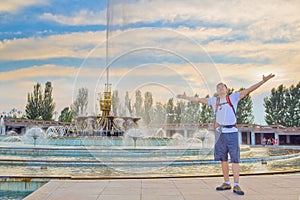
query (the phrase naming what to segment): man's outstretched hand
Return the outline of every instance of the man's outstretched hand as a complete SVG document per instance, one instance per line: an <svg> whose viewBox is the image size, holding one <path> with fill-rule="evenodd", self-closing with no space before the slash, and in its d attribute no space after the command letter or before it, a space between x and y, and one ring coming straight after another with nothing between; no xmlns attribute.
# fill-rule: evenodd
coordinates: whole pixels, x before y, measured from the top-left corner
<svg viewBox="0 0 300 200"><path fill-rule="evenodd" d="M264 76L263 74L263 81L265 82L274 77L276 75L272 73L267 76Z"/></svg>

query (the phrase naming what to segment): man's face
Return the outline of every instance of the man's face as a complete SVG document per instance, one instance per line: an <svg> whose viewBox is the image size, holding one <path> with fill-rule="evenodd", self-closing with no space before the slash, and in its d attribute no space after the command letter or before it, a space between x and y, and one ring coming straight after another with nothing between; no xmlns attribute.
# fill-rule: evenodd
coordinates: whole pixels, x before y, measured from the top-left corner
<svg viewBox="0 0 300 200"><path fill-rule="evenodd" d="M225 84L223 83L219 83L217 86L217 92L218 96L228 95L227 94L227 88Z"/></svg>

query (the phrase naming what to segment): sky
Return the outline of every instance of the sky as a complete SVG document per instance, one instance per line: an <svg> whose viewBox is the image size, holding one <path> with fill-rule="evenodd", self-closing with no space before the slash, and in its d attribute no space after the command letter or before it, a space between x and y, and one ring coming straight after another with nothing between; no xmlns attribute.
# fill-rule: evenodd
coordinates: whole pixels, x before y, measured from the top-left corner
<svg viewBox="0 0 300 200"><path fill-rule="evenodd" d="M121 101L127 90L134 102L135 90L152 92L154 101L166 102L170 98L176 98L176 94L183 93L192 96L197 93L201 97L214 94L216 83L223 82L235 89L246 88L260 81L263 75L274 73L275 77L252 93L254 122L258 124L265 124L264 115L263 99L269 96L272 88L276 88L282 84L287 87L298 84L300 75L300 0L235 0L221 1L199 0L111 0L107 1L103 0L1 0L0 5L0 113L9 112L14 108L24 112L27 101L27 95L33 91L33 87L37 82L43 85L50 80L53 86L53 97L56 105L55 111L60 112L64 108L71 105L76 97L79 88L89 88L89 114L99 114L99 93L103 92L105 83L110 83L113 90L118 90Z"/></svg>

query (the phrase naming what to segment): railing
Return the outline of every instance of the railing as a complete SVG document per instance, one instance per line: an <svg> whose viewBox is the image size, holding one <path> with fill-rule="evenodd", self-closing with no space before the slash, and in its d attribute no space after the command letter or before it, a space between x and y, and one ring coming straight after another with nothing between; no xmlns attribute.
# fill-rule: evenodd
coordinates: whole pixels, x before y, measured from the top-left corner
<svg viewBox="0 0 300 200"><path fill-rule="evenodd" d="M300 135L300 127L285 127L281 125L266 125L248 124L237 124L237 128L240 130L244 130L244 131L248 130L253 131L270 131L274 132L291 133L299 133ZM213 126L213 124L205 123L207 124L189 124L182 123L178 124L173 124L153 125L150 126L154 127L159 127L167 129L196 129L194 128L203 129L212 128Z"/></svg>
<svg viewBox="0 0 300 200"><path fill-rule="evenodd" d="M62 122L50 120L45 121L43 120L34 120L15 118L6 118L4 121L5 125L10 126L18 125L21 126L35 126L33 125L40 126L48 127L51 126L68 126L72 123L66 122ZM240 130L262 131L282 132L283 133L300 133L300 127L285 127L281 125L268 125L246 124L238 124L237 127ZM149 126L153 127L157 127L167 129L206 129L214 127L212 123L205 123L201 124L197 123L191 124L183 123L175 124L171 123L173 124L161 124L157 125L153 124Z"/></svg>
<svg viewBox="0 0 300 200"><path fill-rule="evenodd" d="M37 126L56 126L60 125L67 126L71 124L68 122L62 122L50 120L45 120L47 121L41 120L32 120L28 119L12 118L6 118L4 121L5 125L10 126L17 125L32 126L36 125Z"/></svg>

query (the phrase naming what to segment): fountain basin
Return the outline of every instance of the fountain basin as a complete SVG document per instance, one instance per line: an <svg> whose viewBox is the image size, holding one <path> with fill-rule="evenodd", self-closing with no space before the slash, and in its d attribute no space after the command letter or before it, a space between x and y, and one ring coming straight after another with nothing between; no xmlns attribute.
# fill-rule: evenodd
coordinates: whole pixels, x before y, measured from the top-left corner
<svg viewBox="0 0 300 200"><path fill-rule="evenodd" d="M124 147L121 148L117 147L104 148L98 147L87 147L83 146L79 147L62 147L28 146L11 147L2 145L0 148L0 175L5 176L21 175L34 176L38 175L45 177L52 175L56 176L85 177L123 177L152 176L156 177L177 176L212 176L221 175L220 162L213 160L213 152L211 148L202 148L196 145L189 146L147 147L142 148ZM279 148L262 148L243 146L241 148L241 174L262 173L266 172L299 170L300 162L300 149L292 149L288 150ZM266 161L268 163L262 166L262 161Z"/></svg>
<svg viewBox="0 0 300 200"><path fill-rule="evenodd" d="M25 138L17 136L11 136L10 140L4 137L0 137L0 141L8 142L17 144L18 142L28 144L36 145L57 146L86 146L109 147L122 147L127 146L131 147L138 146L171 146L176 145L180 143L180 141L169 138L150 138L152 137L144 138L140 138L135 141L131 138L115 137L96 137L98 136L90 137L54 137L56 138L51 137L49 138L45 137L45 138L41 137L34 139L30 137Z"/></svg>

